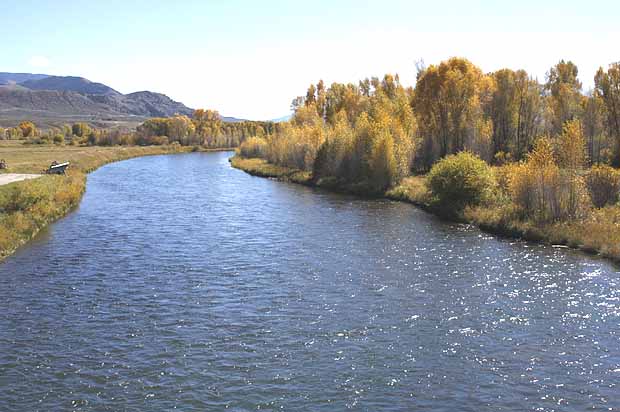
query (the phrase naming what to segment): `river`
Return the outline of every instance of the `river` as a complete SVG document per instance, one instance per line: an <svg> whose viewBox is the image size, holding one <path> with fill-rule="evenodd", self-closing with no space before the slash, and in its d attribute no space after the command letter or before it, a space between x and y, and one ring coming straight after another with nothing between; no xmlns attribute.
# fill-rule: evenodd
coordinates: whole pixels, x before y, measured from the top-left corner
<svg viewBox="0 0 620 412"><path fill-rule="evenodd" d="M395 411L553 411L620 410L620 287L617 267L581 253L492 237L466 225L446 223L410 205L386 200L366 200L251 176L229 166L230 153L194 153L140 158L107 165L89 175L86 193L78 209L51 226L0 265L0 411L168 411L172 410Z"/></svg>

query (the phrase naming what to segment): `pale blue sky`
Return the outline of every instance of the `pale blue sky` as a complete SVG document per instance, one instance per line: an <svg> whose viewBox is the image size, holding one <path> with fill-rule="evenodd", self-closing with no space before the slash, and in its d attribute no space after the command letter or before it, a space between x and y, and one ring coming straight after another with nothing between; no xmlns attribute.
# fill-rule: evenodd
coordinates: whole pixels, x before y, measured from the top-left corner
<svg viewBox="0 0 620 412"><path fill-rule="evenodd" d="M620 60L620 2L616 1L424 1L381 0L377 1L197 1L140 1L0 0L0 71L37 72L61 75L78 75L107 84L124 93L141 90L159 91L192 107L215 108L225 115L257 119L270 119L287 114L290 102L296 95L303 94L308 84L321 78L327 81L354 82L363 77L398 71L404 83L412 85L415 80L415 61L423 58L428 65L456 55L467 57L487 72L505 67L525 69L543 81L547 69L561 58L576 61L584 86L590 87L596 67Z"/></svg>

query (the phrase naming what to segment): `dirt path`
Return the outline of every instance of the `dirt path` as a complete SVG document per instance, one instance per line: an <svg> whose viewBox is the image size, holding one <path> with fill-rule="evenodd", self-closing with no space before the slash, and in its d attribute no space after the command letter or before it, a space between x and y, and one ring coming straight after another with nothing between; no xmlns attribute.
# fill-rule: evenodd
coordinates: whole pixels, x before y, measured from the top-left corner
<svg viewBox="0 0 620 412"><path fill-rule="evenodd" d="M0 174L0 186L15 182L24 180L37 178L41 176L42 175L36 174L22 174L9 173L5 174Z"/></svg>

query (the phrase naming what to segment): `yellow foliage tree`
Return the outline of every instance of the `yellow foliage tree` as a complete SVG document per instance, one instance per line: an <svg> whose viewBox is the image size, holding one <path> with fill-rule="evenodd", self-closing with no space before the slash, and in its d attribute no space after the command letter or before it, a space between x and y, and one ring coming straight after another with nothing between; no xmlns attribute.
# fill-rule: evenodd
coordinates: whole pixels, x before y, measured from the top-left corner
<svg viewBox="0 0 620 412"><path fill-rule="evenodd" d="M586 165L587 159L586 144L581 121L577 120L569 120L564 124L563 131L559 139L559 149L558 158L560 167L573 171L581 169Z"/></svg>
<svg viewBox="0 0 620 412"><path fill-rule="evenodd" d="M574 62L561 60L558 64L551 68L547 75L547 81L545 88L549 94L548 98L551 118L552 133L557 134L562 132L563 126L566 121L574 119L579 116L583 97L581 93L582 85L578 78L578 69Z"/></svg>
<svg viewBox="0 0 620 412"><path fill-rule="evenodd" d="M37 129L34 123L30 121L22 121L18 126L19 130L20 128L21 133L24 138L33 137L37 136Z"/></svg>
<svg viewBox="0 0 620 412"><path fill-rule="evenodd" d="M438 158L470 148L481 133L489 133L487 128L479 129L485 124L479 120L484 116L482 105L490 98L493 84L488 77L484 75L480 69L464 58L452 58L447 61L441 62L438 66L432 65L422 71L418 75L413 102L422 138L428 142L423 145L428 152L422 154L422 161L427 168Z"/></svg>
<svg viewBox="0 0 620 412"><path fill-rule="evenodd" d="M610 135L616 140L616 147L614 159L616 166L620 166L620 62L610 65L606 72L600 67L595 76L595 94L602 99L606 109L607 119L607 125Z"/></svg>

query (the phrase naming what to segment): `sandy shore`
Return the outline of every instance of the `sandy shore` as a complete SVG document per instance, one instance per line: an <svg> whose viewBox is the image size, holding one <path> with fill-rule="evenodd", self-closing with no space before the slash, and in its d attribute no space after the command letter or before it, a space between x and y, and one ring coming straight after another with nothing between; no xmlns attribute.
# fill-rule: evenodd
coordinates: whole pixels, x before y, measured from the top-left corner
<svg viewBox="0 0 620 412"><path fill-rule="evenodd" d="M37 178L41 176L40 174L22 174L8 173L6 174L0 174L0 186L15 182L24 180Z"/></svg>

